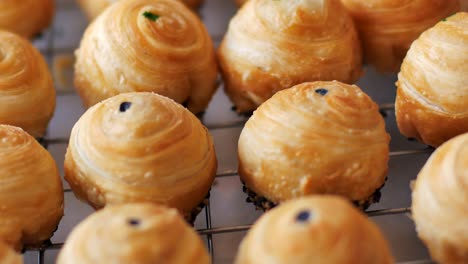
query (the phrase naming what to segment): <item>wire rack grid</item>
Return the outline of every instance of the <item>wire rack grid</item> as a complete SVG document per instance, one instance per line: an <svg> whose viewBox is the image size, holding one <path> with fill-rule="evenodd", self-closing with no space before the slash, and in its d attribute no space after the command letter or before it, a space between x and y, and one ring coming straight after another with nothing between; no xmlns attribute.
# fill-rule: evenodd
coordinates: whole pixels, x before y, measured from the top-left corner
<svg viewBox="0 0 468 264"><path fill-rule="evenodd" d="M405 184L409 185L409 180L415 178L415 174L432 151L432 149L418 143L409 141L399 135L396 127L393 113L394 107L393 103L394 93L389 86L393 86L394 76L382 76L369 69L364 79L357 83L380 104L380 110L386 121L394 142L391 146L390 161L400 165L390 166L390 170L394 175L390 175L387 185L392 185L388 191L384 187L383 194L384 202L367 212L368 217L375 219L386 235L391 237L390 242L399 263L431 263L428 256L427 252L416 237L411 222L407 216L410 211L409 194L409 188L402 188ZM218 157L223 156L219 161L229 160L228 165L222 166L218 171L216 181L231 178L238 182L235 157L237 136L246 121L246 117L241 117L229 110L230 104L220 88L218 92L202 120L212 134L221 135L226 132L228 136L220 136L217 143L214 135ZM74 0L56 0L58 9L54 25L47 31L36 39L34 43L46 58L50 65L54 64L56 59L64 54L72 56L74 50L78 45L81 34L87 23L77 8ZM214 210L209 204L198 217L195 227L200 235L204 237L209 251L215 263L231 263L239 241L255 220L262 213L242 212L240 217L233 217L237 219L243 218L243 214L253 214L246 223L241 221L236 222L224 221L225 225L213 224L213 217L221 215L220 206ZM58 88L57 99L58 104L55 121L49 129L49 134L41 142L45 148L52 149L60 145L64 150L68 141L68 132L75 120L84 110L76 106L70 119L67 110L69 101L79 102L79 99L73 91L71 83L59 84L55 83ZM218 44L222 37L230 17L236 10L231 0L224 0L220 2L208 0L201 11L201 15L211 34L214 42ZM26 263L55 263L54 259L71 227L61 233L65 233L60 240L48 243L38 248L25 248ZM226 246L221 243L226 243L226 239L216 242L215 235L240 233ZM247 196L242 193L242 188L235 186L237 199L244 200ZM209 203L217 202L225 196L219 195L211 195ZM63 160L63 151L59 154L52 154L59 164ZM81 220L85 216L79 215L73 222L72 226ZM72 195L71 189L64 187L65 195ZM404 179L392 180L400 174L405 174ZM55 251L52 257L47 258L46 254L51 251ZM75 210L70 208L70 214L73 218ZM225 109L224 114L219 114L219 109ZM67 33L71 26L73 35ZM222 17L223 24L216 22ZM67 131L56 134L55 130ZM226 144L225 140L230 140L232 144ZM63 128L61 128L63 122L68 122ZM63 39L68 39L65 45ZM399 180L398 184L392 183ZM380 90L385 88L387 92ZM219 246L220 250L214 250ZM209 15L215 13L214 17ZM229 184L233 185L230 179ZM406 247L409 252L405 252Z"/></svg>

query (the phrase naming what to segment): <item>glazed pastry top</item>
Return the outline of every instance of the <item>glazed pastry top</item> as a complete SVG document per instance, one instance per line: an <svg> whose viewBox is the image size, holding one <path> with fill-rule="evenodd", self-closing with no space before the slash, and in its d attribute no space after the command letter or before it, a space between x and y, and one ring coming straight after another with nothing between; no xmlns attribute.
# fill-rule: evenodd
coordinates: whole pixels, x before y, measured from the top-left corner
<svg viewBox="0 0 468 264"><path fill-rule="evenodd" d="M413 193L413 216L417 222L417 226L422 235L429 234L428 238L432 239L435 235L429 235L435 233L437 238L450 243L461 247L465 246L464 250L467 251L466 245L468 245L468 231L466 223L466 219L468 214L466 203L468 200L468 134L464 134L450 140L441 146L434 152L418 175Z"/></svg>
<svg viewBox="0 0 468 264"><path fill-rule="evenodd" d="M398 75L400 84L399 89L402 89L424 105L432 109L437 112L447 113L456 116L464 116L468 115L468 73L468 30L468 13L461 12L441 21L432 28L423 33L413 44L404 61L400 74Z"/></svg>
<svg viewBox="0 0 468 264"><path fill-rule="evenodd" d="M241 177L251 189L274 202L313 193L325 193L342 194L356 201L367 198L383 184L388 166L389 137L385 130L385 124L376 104L355 85L348 85L334 81L306 83L279 92L259 107L246 124L239 139L239 150Z"/></svg>
<svg viewBox="0 0 468 264"><path fill-rule="evenodd" d="M93 183L89 188L97 190L94 197L101 206L107 203L116 203L136 201L147 201L158 202L176 207L183 211L190 211L201 201L208 191L214 178L216 167L216 159L212 140L207 130L194 115L170 99L153 93L124 93L99 103L87 111L74 126L71 135L69 153L77 167L65 166L78 178L84 178ZM69 175L65 176L69 181ZM90 195L89 190L85 191Z"/></svg>
<svg viewBox="0 0 468 264"><path fill-rule="evenodd" d="M363 215L348 202L342 198L331 196L310 196L287 202L261 216L246 236L241 244L236 264L261 263L382 263L394 263L387 243L376 225Z"/></svg>
<svg viewBox="0 0 468 264"><path fill-rule="evenodd" d="M63 214L63 191L61 181L56 164L52 157L35 139L19 128L0 124L0 202L2 206L0 213L0 238L20 250L22 244L39 244L51 236Z"/></svg>
<svg viewBox="0 0 468 264"><path fill-rule="evenodd" d="M48 122L52 115L55 108L55 90L53 86L53 81L47 65L39 51L30 44L27 40L22 38L15 34L4 31L0 31L0 122L4 124L8 124L22 127L26 131L36 137L42 136L45 131Z"/></svg>
<svg viewBox="0 0 468 264"><path fill-rule="evenodd" d="M172 264L193 263L201 264L210 263L210 258L200 238L185 222L176 210L149 204L129 204L117 206L109 206L91 215L78 225L70 234L58 259L59 264L69 264L78 263L82 264L95 263L168 263Z"/></svg>
<svg viewBox="0 0 468 264"><path fill-rule="evenodd" d="M324 1L308 1L304 0L286 1L279 1L259 0L247 2L251 6L242 8L238 14L230 22L229 31L224 42L227 49L231 49L247 60L255 62L260 67L268 67L280 69L286 67L291 71L301 71L306 57L322 57L331 64L340 60L344 53L350 52L350 47L338 49L333 46L336 40L347 36L344 32L354 31L353 24L350 17L346 15L343 6L336 0ZM335 13L344 13L340 16L332 15ZM310 48L304 50L305 45ZM231 37L236 41L230 41ZM298 54L297 50L303 51ZM330 54L331 49L334 53ZM308 54L304 54L307 50Z"/></svg>

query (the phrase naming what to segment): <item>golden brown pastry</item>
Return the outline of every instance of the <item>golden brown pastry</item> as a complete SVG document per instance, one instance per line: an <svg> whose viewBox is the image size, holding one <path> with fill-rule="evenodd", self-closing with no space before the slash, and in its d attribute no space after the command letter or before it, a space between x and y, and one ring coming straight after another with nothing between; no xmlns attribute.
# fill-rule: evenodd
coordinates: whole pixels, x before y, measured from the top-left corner
<svg viewBox="0 0 468 264"><path fill-rule="evenodd" d="M86 31L79 48L76 52L77 60L75 67L75 85L86 106L91 106L102 100L124 92L154 92L172 98L177 102L186 105L191 112L198 113L205 110L216 88L217 69L212 41L205 28L198 17L181 3L173 0L121 0L110 7L90 25Z"/></svg>
<svg viewBox="0 0 468 264"><path fill-rule="evenodd" d="M378 71L385 72L398 72L401 64L411 44L422 32L431 27L444 18L458 11L460 7L459 6L458 0L341 0L352 15L359 33L363 48L365 61L373 65Z"/></svg>
<svg viewBox="0 0 468 264"><path fill-rule="evenodd" d="M89 19L94 19L110 5L113 3L119 1L117 0L78 0L78 2L80 6ZM199 7L205 1L203 0L180 0L183 2L189 7L193 9L195 9Z"/></svg>
<svg viewBox="0 0 468 264"><path fill-rule="evenodd" d="M1 206L0 215L0 239L19 250L23 246L38 246L50 238L57 227L63 214L63 192L61 180L54 159L36 140L20 128L6 125L0 125L0 202Z"/></svg>
<svg viewBox="0 0 468 264"><path fill-rule="evenodd" d="M412 212L418 234L427 246L433 259L439 263L468 263L468 209L467 205L468 197L468 132L450 140L437 149L432 155L418 175L412 197Z"/></svg>
<svg viewBox="0 0 468 264"><path fill-rule="evenodd" d="M235 0L236 3L239 7L243 5L247 0Z"/></svg>
<svg viewBox="0 0 468 264"><path fill-rule="evenodd" d="M44 135L55 108L55 90L53 86L53 81L47 65L44 59L37 49L30 44L27 40L15 34L0 30L0 124L8 124L21 127L35 137L40 137Z"/></svg>
<svg viewBox="0 0 468 264"><path fill-rule="evenodd" d="M378 189L384 184L388 167L390 137L385 130L385 124L377 105L359 87L334 81L306 83L279 92L259 107L247 122L241 133L238 145L239 165L239 174L246 187L244 191L248 193L251 201L259 208L266 209L284 201L311 194L335 194L345 196L364 209L379 199Z"/></svg>
<svg viewBox="0 0 468 264"><path fill-rule="evenodd" d="M17 253L10 247L4 243L5 242L0 241L0 263L5 264L23 264L23 261L21 255Z"/></svg>
<svg viewBox="0 0 468 264"><path fill-rule="evenodd" d="M463 0L459 1L461 2L461 10L465 12L468 12L468 0Z"/></svg>
<svg viewBox="0 0 468 264"><path fill-rule="evenodd" d="M344 199L334 196L310 196L287 202L263 215L254 225L242 242L235 263L239 264L258 264L269 263L284 264L288 263L303 264L311 264L315 263L326 264L358 263L365 264L387 264L394 263L388 244L376 225Z"/></svg>
<svg viewBox="0 0 468 264"><path fill-rule="evenodd" d="M397 83L396 114L398 126L402 134L411 138L416 138L428 145L437 146L457 135L468 132L468 13L459 13L448 18L425 32L414 42L403 63L399 74Z"/></svg>
<svg viewBox="0 0 468 264"><path fill-rule="evenodd" d="M150 204L126 204L128 205L110 206L91 215L78 225L71 233L67 239L64 247L58 257L58 264L71 264L120 263L125 264L130 263L149 264L158 263L179 264L191 263L198 264L211 263L209 256L200 238L183 220L176 210Z"/></svg>
<svg viewBox="0 0 468 264"><path fill-rule="evenodd" d="M69 183L78 198L87 202L95 208L101 208L108 204L117 204L133 202L151 202L177 208L189 221L193 221L203 205L215 176L217 165L212 139L207 130L194 115L170 99L153 93L124 93L104 101L89 109L79 120L73 128L65 160L65 178Z"/></svg>
<svg viewBox="0 0 468 264"><path fill-rule="evenodd" d="M30 38L39 33L50 25L52 21L54 13L54 0L0 0L0 30L6 30L20 35L27 38Z"/></svg>
<svg viewBox="0 0 468 264"><path fill-rule="evenodd" d="M219 59L225 84L225 90L234 104L238 112L247 112L252 111L278 91L308 81L327 81L336 80L348 83L354 83L361 75L361 52L358 37L351 18L338 0L311 1L299 0L282 1L262 0L253 0L244 5L230 22L228 30L219 49Z"/></svg>

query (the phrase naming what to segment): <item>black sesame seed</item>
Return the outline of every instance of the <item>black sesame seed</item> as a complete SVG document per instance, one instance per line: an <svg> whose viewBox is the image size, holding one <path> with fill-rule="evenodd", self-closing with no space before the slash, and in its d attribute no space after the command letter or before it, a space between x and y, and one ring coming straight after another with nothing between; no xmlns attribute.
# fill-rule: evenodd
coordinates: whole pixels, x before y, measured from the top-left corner
<svg viewBox="0 0 468 264"><path fill-rule="evenodd" d="M128 220L128 224L132 226L139 226L140 224L140 220L136 219L132 219L134 218Z"/></svg>
<svg viewBox="0 0 468 264"><path fill-rule="evenodd" d="M316 93L322 96L326 95L328 92L328 90L324 88L319 88L315 90Z"/></svg>
<svg viewBox="0 0 468 264"><path fill-rule="evenodd" d="M296 217L296 221L299 222L305 222L309 220L311 216L311 213L308 211L301 211Z"/></svg>
<svg viewBox="0 0 468 264"><path fill-rule="evenodd" d="M131 107L131 103L129 102L123 102L120 104L119 111L121 112L125 112Z"/></svg>

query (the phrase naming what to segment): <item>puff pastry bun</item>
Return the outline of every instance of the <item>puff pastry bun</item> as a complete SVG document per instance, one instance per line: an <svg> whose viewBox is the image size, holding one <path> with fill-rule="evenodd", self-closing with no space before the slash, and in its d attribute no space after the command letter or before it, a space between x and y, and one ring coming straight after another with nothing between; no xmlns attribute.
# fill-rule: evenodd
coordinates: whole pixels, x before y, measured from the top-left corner
<svg viewBox="0 0 468 264"><path fill-rule="evenodd" d="M55 90L53 86L53 81L47 65L40 52L25 39L15 34L0 30L0 124L8 124L21 127L35 137L40 137L44 134L55 109Z"/></svg>
<svg viewBox="0 0 468 264"><path fill-rule="evenodd" d="M116 204L134 202L152 202L177 208L190 222L200 210L197 206L204 201L214 179L217 165L212 139L207 130L194 115L172 100L156 94L146 93L124 93L116 96L102 102L89 109L73 127L65 160L65 177L78 198L86 201L95 208L100 208L108 204Z"/></svg>
<svg viewBox="0 0 468 264"><path fill-rule="evenodd" d="M411 44L422 32L431 27L444 18L458 11L460 7L459 6L458 0L341 0L352 15L358 29L364 52L364 57L367 62L375 66L376 69L382 72L398 72L401 64Z"/></svg>
<svg viewBox="0 0 468 264"><path fill-rule="evenodd" d="M186 105L189 110L195 113L202 112L207 106L216 88L217 69L212 41L200 19L180 2L172 0L121 0L108 8L87 28L79 48L76 52L77 61L75 67L75 85L86 106L91 106L102 100L124 92L154 92L172 98L177 102Z"/></svg>
<svg viewBox="0 0 468 264"><path fill-rule="evenodd" d="M150 204L126 204L128 205L111 206L95 213L88 217L73 230L67 239L64 247L58 257L58 264L63 264L128 263L150 264L155 263L163 263L174 264L191 263L198 264L211 263L209 256L200 238L184 221L176 210Z"/></svg>
<svg viewBox="0 0 468 264"><path fill-rule="evenodd" d="M457 135L468 132L468 13L459 13L441 22L421 35L413 44L402 65L397 84L396 113L398 126L402 134L408 137L416 138L429 145L437 146Z"/></svg>
<svg viewBox="0 0 468 264"><path fill-rule="evenodd" d="M306 83L279 92L259 107L247 122L241 133L238 144L239 166L239 175L249 190L275 204L291 199L310 194L335 194L344 196L356 202L365 209L376 197L372 194L384 184L388 167L389 151L389 136L385 130L385 124L376 104L355 85L348 85L334 81Z"/></svg>
<svg viewBox="0 0 468 264"><path fill-rule="evenodd" d="M21 255L20 255L14 251L11 247L7 246L5 243L0 241L0 263L5 264L23 264L23 261Z"/></svg>
<svg viewBox="0 0 468 264"><path fill-rule="evenodd" d="M6 125L0 125L0 203L2 207L0 211L0 239L20 250L22 245L29 246L37 246L51 237L63 215L63 192L61 180L55 162L49 153L32 137L20 128Z"/></svg>
<svg viewBox="0 0 468 264"><path fill-rule="evenodd" d="M225 83L225 90L235 105L238 112L247 112L252 111L278 91L308 81L327 81L336 80L348 83L353 83L361 76L361 52L358 37L351 18L338 0L311 1L305 0L276 1L266 0L253 0L247 2L230 22L228 30L219 49L219 59Z"/></svg>
<svg viewBox="0 0 468 264"><path fill-rule="evenodd" d="M49 26L52 21L54 14L54 0L0 0L0 30L6 30L20 35L27 38L33 37Z"/></svg>
<svg viewBox="0 0 468 264"><path fill-rule="evenodd" d="M468 209L467 205L468 197L468 133L454 138L444 144L435 151L419 173L412 196L412 212L419 236L425 243L428 247L431 255L433 259L440 263L468 263L468 227L467 223L468 215Z"/></svg>
<svg viewBox="0 0 468 264"><path fill-rule="evenodd" d="M78 0L78 2L80 6L89 19L93 19L95 18L111 4L120 0ZM204 1L205 0L180 0L183 2L189 7L195 9L199 7Z"/></svg>
<svg viewBox="0 0 468 264"><path fill-rule="evenodd" d="M310 196L287 202L263 215L254 225L242 242L235 263L239 264L285 263L307 264L316 263L325 264L360 263L364 264L371 263L389 264L394 262L387 243L377 226L345 200L334 196Z"/></svg>

